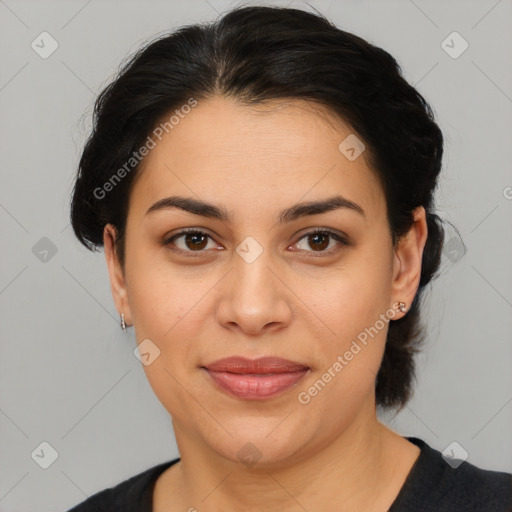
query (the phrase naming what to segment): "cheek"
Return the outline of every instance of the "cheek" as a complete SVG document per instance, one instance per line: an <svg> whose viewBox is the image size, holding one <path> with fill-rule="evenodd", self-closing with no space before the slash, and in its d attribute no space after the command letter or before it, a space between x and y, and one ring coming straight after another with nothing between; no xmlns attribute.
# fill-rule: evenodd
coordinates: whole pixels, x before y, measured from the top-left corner
<svg viewBox="0 0 512 512"><path fill-rule="evenodd" d="M190 353L192 344L185 342L195 335L186 329L194 326L194 310L193 305L197 300L189 304L186 293L178 277L170 274L170 270L162 266L149 265L145 260L132 257L131 268L127 268L127 274L131 278L126 282L136 341L139 348L141 363L152 388L158 398L166 408L176 407L176 394L168 391L178 389L183 377L180 373L193 358Z"/></svg>
<svg viewBox="0 0 512 512"><path fill-rule="evenodd" d="M172 416L173 420L178 420L185 424L190 421L190 408L195 402L191 400L191 396L198 396L196 393L188 391L187 380L180 374L176 364L179 366L179 362L175 361L175 365L171 366L166 358L170 352L174 355L174 347L169 346L150 365L143 365L144 372L153 392L164 408Z"/></svg>
<svg viewBox="0 0 512 512"><path fill-rule="evenodd" d="M302 393L298 401L311 411L317 411L312 415L323 419L325 428L334 430L346 427L373 390L384 351L387 333L392 316L388 314L389 309L377 292L381 291L385 296L385 288L368 281L364 284L359 284L357 280L347 279L344 286L324 295L325 313L324 319L329 328L321 331L325 334L314 335L319 364L312 379L298 391Z"/></svg>
<svg viewBox="0 0 512 512"><path fill-rule="evenodd" d="M324 323L330 339L334 336L339 340L346 340L350 339L366 328L372 326L391 305L391 277L389 273L389 266L386 259L365 258L363 251L358 251L344 266L323 279L319 285L311 287L311 283L305 283L311 290L308 294L310 307Z"/></svg>
<svg viewBox="0 0 512 512"><path fill-rule="evenodd" d="M133 321L140 335L136 339L141 340L140 336L152 338L161 342L168 339L189 310L193 308L193 303L189 304L194 297L192 282L188 288L176 268L166 262L161 256L162 250L144 249L141 243L141 247L133 248L127 259L127 289Z"/></svg>
<svg viewBox="0 0 512 512"><path fill-rule="evenodd" d="M364 257L365 251L360 251L352 261L316 289L311 297L312 309L323 322L314 321L320 327L322 334L315 335L320 364L317 369L316 382L315 389L310 388L313 395L320 390L313 400L320 409L332 407L333 403L340 403L340 410L332 415L339 420L353 408L355 410L373 388L383 355L389 323L393 315L390 314L390 284L388 263L385 257L368 259Z"/></svg>
<svg viewBox="0 0 512 512"><path fill-rule="evenodd" d="M188 373L197 359L196 347L189 340L198 339L201 322L198 318L201 307L201 289L192 287L193 292L186 288L184 280L163 267L140 264L136 272L132 272L130 283L127 283L135 335L141 356L141 363L147 379L154 393L165 409L175 418L185 421L190 397L184 387L189 377Z"/></svg>

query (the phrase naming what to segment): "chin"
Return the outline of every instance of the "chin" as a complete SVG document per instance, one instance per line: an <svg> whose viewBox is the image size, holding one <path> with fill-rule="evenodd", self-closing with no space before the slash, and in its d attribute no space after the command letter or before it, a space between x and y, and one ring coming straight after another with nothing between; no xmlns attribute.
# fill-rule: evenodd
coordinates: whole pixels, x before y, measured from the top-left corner
<svg viewBox="0 0 512 512"><path fill-rule="evenodd" d="M256 469L264 467L283 467L297 460L299 455L303 455L304 446L310 444L312 432L305 430L305 419L293 413L283 421L286 416L282 414L278 417L238 417L229 422L224 415L223 426L229 433L221 428L198 433L209 447L220 456L237 463L241 464L249 469Z"/></svg>

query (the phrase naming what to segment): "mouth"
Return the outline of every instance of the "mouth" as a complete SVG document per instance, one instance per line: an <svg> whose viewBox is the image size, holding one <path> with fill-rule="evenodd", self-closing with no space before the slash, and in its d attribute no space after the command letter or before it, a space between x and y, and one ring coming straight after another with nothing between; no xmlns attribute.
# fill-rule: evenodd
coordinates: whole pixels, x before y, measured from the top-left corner
<svg viewBox="0 0 512 512"><path fill-rule="evenodd" d="M202 367L210 378L212 383L225 392L233 396L244 399L260 400L274 397L295 386L309 372L310 368L300 363L276 357L265 357L253 360L240 357L233 357L222 359Z"/></svg>

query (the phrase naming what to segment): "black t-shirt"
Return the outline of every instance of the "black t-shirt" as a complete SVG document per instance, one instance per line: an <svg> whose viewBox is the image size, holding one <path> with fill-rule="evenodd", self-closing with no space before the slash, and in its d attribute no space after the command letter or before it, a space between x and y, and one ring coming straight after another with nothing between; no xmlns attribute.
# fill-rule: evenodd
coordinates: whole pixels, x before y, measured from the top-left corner
<svg viewBox="0 0 512 512"><path fill-rule="evenodd" d="M444 460L440 452L432 448L422 440L414 437L405 437L411 442L418 446L421 450L420 454L411 469L399 493L388 512L512 512L512 474L508 473L481 469L465 461L455 469ZM67 512L152 512L152 496L155 483L159 475L181 459L177 458L173 460L154 466L110 488L100 491Z"/></svg>

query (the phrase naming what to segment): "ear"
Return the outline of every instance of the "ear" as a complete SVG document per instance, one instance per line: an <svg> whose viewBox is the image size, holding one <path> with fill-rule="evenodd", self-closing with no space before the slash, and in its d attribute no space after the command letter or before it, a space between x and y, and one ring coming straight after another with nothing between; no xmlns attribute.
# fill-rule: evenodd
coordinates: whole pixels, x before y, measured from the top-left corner
<svg viewBox="0 0 512 512"><path fill-rule="evenodd" d="M393 303L404 302L408 311L411 306L419 286L422 263L423 251L427 238L428 230L426 220L426 213L424 207L420 206L414 210L413 216L414 220L413 224L407 234L397 242L394 259L393 270L392 295ZM406 313L402 313L396 308L394 308L396 312L395 319L403 317Z"/></svg>
<svg viewBox="0 0 512 512"><path fill-rule="evenodd" d="M119 314L123 313L125 321L127 325L132 325L131 313L127 297L127 292L123 270L115 250L115 243L117 234L116 229L112 224L107 224L104 229L103 235L104 249L110 280L111 289L114 302Z"/></svg>

